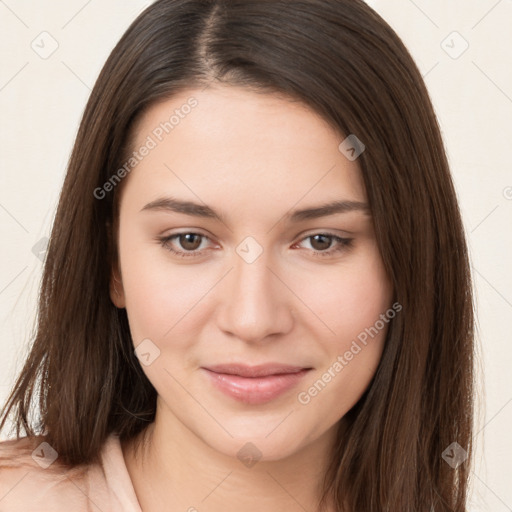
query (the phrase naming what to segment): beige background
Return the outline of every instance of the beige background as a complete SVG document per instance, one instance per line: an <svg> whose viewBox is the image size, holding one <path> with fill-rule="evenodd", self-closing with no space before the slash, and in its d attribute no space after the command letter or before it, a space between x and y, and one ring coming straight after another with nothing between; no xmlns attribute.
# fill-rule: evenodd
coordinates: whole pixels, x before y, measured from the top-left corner
<svg viewBox="0 0 512 512"><path fill-rule="evenodd" d="M512 0L433 1L419 0L374 0L369 2L396 30L410 50L424 76L436 109L446 143L470 245L479 320L478 329L480 360L483 374L478 423L475 436L478 448L470 511L512 512L512 460L512 336L512 155ZM0 1L0 50L2 58L0 69L0 225L2 244L0 261L0 401L4 400L15 373L21 367L34 321L36 299L42 264L32 249L49 232L72 143L84 105L100 69L112 48L128 25L149 2L142 0L77 0L38 2Z"/></svg>

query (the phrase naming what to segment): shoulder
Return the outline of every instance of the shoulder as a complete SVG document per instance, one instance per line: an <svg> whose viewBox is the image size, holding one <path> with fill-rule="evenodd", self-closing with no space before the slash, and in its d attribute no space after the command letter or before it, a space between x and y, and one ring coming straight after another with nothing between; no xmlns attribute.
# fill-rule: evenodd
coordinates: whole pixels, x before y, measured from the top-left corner
<svg viewBox="0 0 512 512"><path fill-rule="evenodd" d="M90 510L91 490L91 485L93 482L95 496L99 494L99 501L102 501L106 491L102 476L101 468L90 466L80 466L69 469L59 463L58 454L45 440L43 436L36 437L24 437L17 439L0 442L0 511L19 512L38 510L38 512L56 512L72 510L76 512Z"/></svg>

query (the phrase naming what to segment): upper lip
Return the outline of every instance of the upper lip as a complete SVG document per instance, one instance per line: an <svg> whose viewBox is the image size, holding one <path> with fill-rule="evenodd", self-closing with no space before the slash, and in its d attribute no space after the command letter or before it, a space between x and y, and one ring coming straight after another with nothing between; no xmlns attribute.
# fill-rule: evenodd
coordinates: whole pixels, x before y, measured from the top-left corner
<svg viewBox="0 0 512 512"><path fill-rule="evenodd" d="M218 373L236 375L244 377L262 377L272 375L296 373L302 370L311 368L309 368L298 366L285 365L277 363L271 363L252 366L234 363L232 364L223 364L204 367L208 370Z"/></svg>

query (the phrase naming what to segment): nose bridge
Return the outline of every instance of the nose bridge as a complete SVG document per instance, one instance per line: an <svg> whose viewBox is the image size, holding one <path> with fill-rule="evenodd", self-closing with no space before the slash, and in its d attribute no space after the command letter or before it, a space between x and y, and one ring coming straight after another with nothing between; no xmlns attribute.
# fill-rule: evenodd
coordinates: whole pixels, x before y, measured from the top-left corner
<svg viewBox="0 0 512 512"><path fill-rule="evenodd" d="M239 338L248 341L256 341L275 333L283 332L290 328L291 322L290 294L286 292L286 288L275 275L276 271L273 267L269 251L257 248L253 241L249 240L246 246L242 241L233 257L234 267L228 278L221 300L222 306L222 312L220 316L220 326L225 332L230 332Z"/></svg>

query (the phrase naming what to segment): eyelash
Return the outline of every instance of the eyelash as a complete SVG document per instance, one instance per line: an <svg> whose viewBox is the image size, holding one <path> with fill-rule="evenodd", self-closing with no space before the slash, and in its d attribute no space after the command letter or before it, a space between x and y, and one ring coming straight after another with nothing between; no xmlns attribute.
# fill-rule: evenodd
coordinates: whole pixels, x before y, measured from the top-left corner
<svg viewBox="0 0 512 512"><path fill-rule="evenodd" d="M331 238L339 245L334 249L329 249L325 251L321 251L313 250L313 255L315 256L324 257L331 256L336 253L340 252L351 247L353 240L352 238L343 238L331 233L320 232L311 234L303 238L300 242L319 235ZM164 237L158 237L158 240L162 246L167 250L180 258L195 257L201 256L204 251L178 251L172 248L169 244L171 240L180 236L190 234L197 235L203 238L208 238L207 236L200 233L192 232L181 232L183 233L178 233Z"/></svg>

